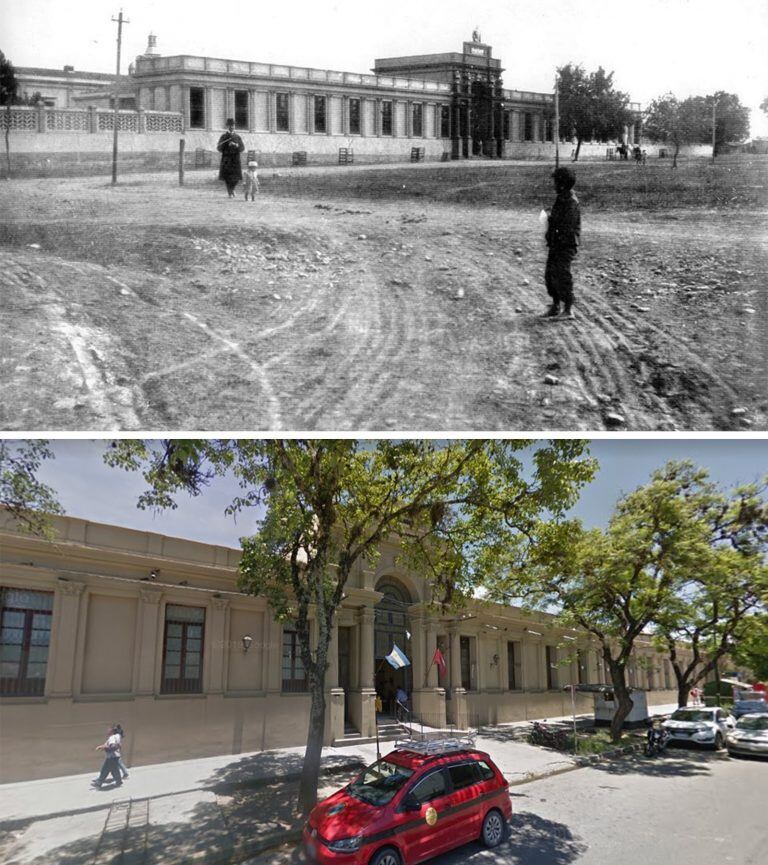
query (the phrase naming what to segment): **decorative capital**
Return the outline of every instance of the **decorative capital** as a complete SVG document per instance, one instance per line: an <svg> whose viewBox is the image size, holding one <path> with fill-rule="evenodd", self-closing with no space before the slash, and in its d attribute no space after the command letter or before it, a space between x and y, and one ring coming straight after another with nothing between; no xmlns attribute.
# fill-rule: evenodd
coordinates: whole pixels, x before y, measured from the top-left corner
<svg viewBox="0 0 768 865"><path fill-rule="evenodd" d="M213 609L222 611L227 609L231 601L227 598L218 597L211 597L211 604Z"/></svg>
<svg viewBox="0 0 768 865"><path fill-rule="evenodd" d="M80 596L85 588L85 584L81 582L73 581L66 578L59 577L57 581L57 587L62 594L68 596Z"/></svg>
<svg viewBox="0 0 768 865"><path fill-rule="evenodd" d="M162 595L162 591L157 589L144 588L140 588L139 592L140 598L143 603L155 605L159 603Z"/></svg>
<svg viewBox="0 0 768 865"><path fill-rule="evenodd" d="M361 624L373 624L375 619L375 612L373 608L367 607L362 607L358 612L358 619Z"/></svg>

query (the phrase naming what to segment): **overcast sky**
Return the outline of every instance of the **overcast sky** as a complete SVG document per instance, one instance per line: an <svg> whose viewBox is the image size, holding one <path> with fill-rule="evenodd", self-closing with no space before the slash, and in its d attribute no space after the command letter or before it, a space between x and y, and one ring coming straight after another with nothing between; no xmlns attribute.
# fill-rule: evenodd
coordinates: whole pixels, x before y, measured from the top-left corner
<svg viewBox="0 0 768 865"><path fill-rule="evenodd" d="M68 514L72 516L211 543L237 547L239 538L253 532L255 514L242 513L236 522L223 514L237 489L231 480L217 479L197 498L181 497L178 510L156 514L137 510L136 499L145 486L139 476L103 466L104 441L59 440L52 443L57 459L45 464L39 476L55 488ZM670 459L689 459L709 469L713 480L727 487L755 480L768 473L768 440L764 439L600 439L592 442L591 452L599 460L600 470L594 482L585 489L573 514L591 526L605 524L617 499L647 481L652 471Z"/></svg>
<svg viewBox="0 0 768 865"><path fill-rule="evenodd" d="M551 90L555 67L574 61L593 71L599 65L615 72L615 85L643 104L668 90L680 97L705 94L720 90L736 93L752 110L752 135L768 134L768 119L757 107L768 92L765 55L768 44L768 2L761 0L642 0L611 3L606 0L518 0L485 4L475 9L465 0L390 0L379 2L355 0L295 0L279 3L202 3L197 0L126 0L122 9L130 22L124 29L123 72L131 59L145 50L150 30L158 36L158 51L164 54L191 54L361 72L371 69L375 58L459 50L476 25L503 65L505 87L541 91ZM110 20L121 9L118 0L0 0L0 47L16 66L62 67L65 63L87 71L114 72L116 26Z"/></svg>

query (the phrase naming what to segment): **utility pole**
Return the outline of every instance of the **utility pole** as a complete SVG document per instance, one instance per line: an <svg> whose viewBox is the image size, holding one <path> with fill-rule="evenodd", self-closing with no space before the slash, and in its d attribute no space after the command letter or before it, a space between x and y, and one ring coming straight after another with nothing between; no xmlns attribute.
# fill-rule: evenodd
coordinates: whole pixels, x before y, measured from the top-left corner
<svg viewBox="0 0 768 865"><path fill-rule="evenodd" d="M122 29L123 23L131 23L125 19L121 8L118 18L112 18L112 22L117 22L118 26L117 35L117 49L116 72L114 99L113 132L112 176L112 185L116 185L117 181L118 128L119 120L120 67L121 59L121 47Z"/></svg>
<svg viewBox="0 0 768 865"><path fill-rule="evenodd" d="M712 115L712 164L714 165L715 161L716 141L716 110L717 102L713 96Z"/></svg>
<svg viewBox="0 0 768 865"><path fill-rule="evenodd" d="M555 116L554 131L555 147L556 167L559 167L559 130L560 126L559 103L559 75L556 71L554 99L555 109Z"/></svg>

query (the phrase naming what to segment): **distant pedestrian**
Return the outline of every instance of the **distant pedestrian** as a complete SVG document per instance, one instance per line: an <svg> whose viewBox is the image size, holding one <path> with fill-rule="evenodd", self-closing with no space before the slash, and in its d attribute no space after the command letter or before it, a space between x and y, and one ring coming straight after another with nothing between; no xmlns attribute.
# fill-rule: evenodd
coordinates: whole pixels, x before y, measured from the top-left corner
<svg viewBox="0 0 768 865"><path fill-rule="evenodd" d="M119 763L121 756L120 744L121 739L116 726L110 726L107 731L107 738L104 743L96 747L96 750L101 750L105 752L105 758L98 778L91 782L92 786L100 788L110 773L116 788L122 785L122 781Z"/></svg>
<svg viewBox="0 0 768 865"><path fill-rule="evenodd" d="M122 757L122 752L123 742L125 738L125 734L124 730L120 724L116 724L115 727L117 733L120 737L120 750L118 760L118 765L124 780L129 777L129 773Z"/></svg>
<svg viewBox="0 0 768 865"><path fill-rule="evenodd" d="M403 720L407 719L408 713L408 695L405 689L401 686L397 688L396 695L396 718L399 720Z"/></svg>
<svg viewBox="0 0 768 865"><path fill-rule="evenodd" d="M546 240L549 249L545 272L545 282L547 291L551 298L551 305L544 317L553 317L558 315L562 304L564 317L573 319L573 279L571 271L571 264L578 251L580 241L581 221L579 202L573 190L576 180L573 170L566 167L558 167L552 175L557 196L549 217Z"/></svg>
<svg viewBox="0 0 768 865"><path fill-rule="evenodd" d="M247 169L244 178L244 184L245 200L247 201L250 195L251 201L255 201L255 195L259 189L259 183L256 168L257 170L258 164L255 160L247 162Z"/></svg>
<svg viewBox="0 0 768 865"><path fill-rule="evenodd" d="M220 163L219 178L225 182L229 197L234 197L237 184L242 180L242 169L240 157L240 153L244 151L245 147L241 137L234 130L235 124L234 119L228 118L226 122L227 131L221 135L216 149L222 154Z"/></svg>

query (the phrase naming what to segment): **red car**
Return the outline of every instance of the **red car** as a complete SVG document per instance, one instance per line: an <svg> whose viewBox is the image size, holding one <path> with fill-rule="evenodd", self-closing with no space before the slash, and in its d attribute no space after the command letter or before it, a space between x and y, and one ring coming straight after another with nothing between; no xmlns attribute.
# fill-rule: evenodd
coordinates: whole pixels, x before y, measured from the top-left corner
<svg viewBox="0 0 768 865"><path fill-rule="evenodd" d="M413 865L479 838L489 847L496 847L504 838L512 810L508 783L487 754L468 746L463 747L450 741L417 743L401 746L360 773L355 780L314 808L303 830L303 843L308 862L323 865Z"/></svg>

